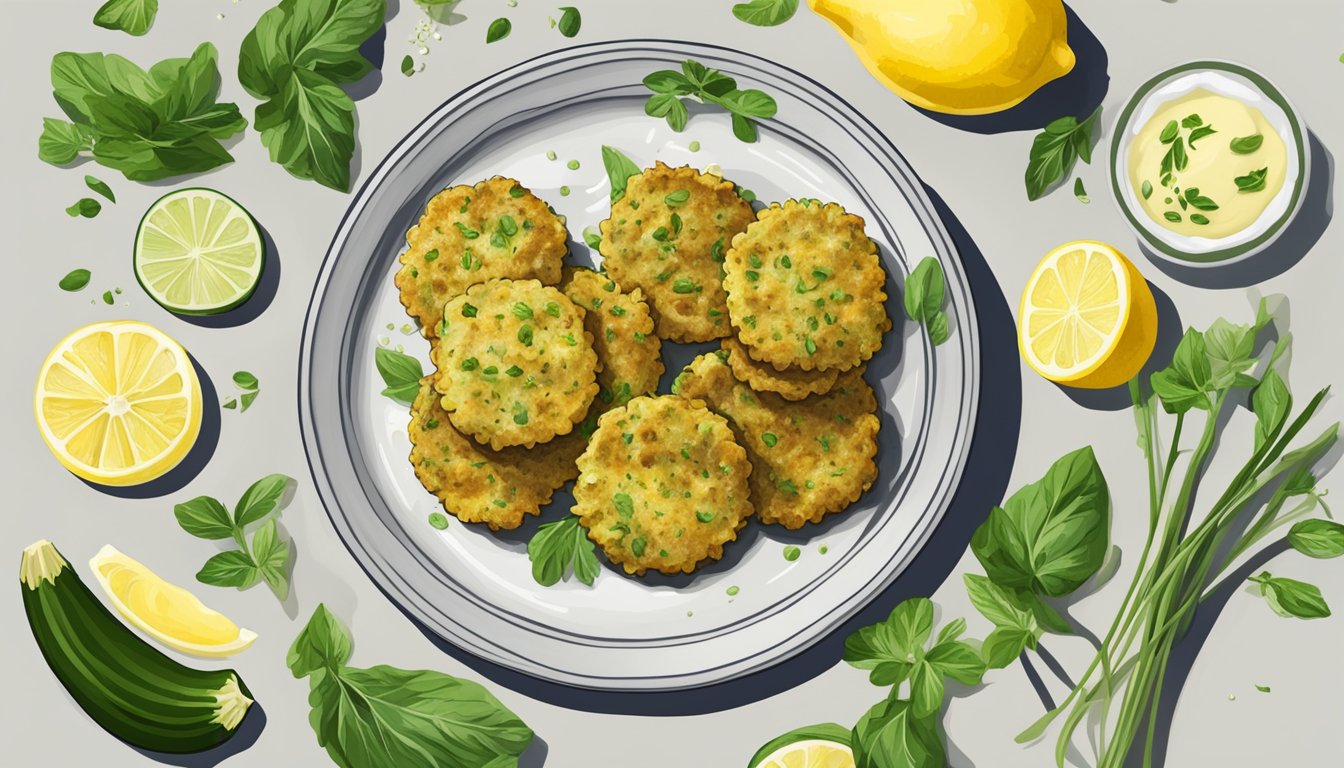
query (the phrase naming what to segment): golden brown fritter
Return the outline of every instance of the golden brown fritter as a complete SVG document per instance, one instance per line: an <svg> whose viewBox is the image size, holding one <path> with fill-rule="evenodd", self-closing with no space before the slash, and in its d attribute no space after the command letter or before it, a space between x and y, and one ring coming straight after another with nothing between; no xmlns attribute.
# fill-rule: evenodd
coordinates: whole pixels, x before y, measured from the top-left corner
<svg viewBox="0 0 1344 768"><path fill-rule="evenodd" d="M671 396L641 397L603 415L578 464L580 472L574 491L574 513L613 563L620 564L627 573L643 575L648 568L669 574L693 572L700 562L721 558L724 544L733 541L752 513L747 481L752 469L724 419L706 410L702 403Z"/></svg>
<svg viewBox="0 0 1344 768"><path fill-rule="evenodd" d="M875 459L880 422L876 414L876 397L863 378L863 367L845 371L829 394L812 396L800 402L789 402L771 392L756 392L734 377L721 352L697 357L677 378L672 390L683 397L703 402L712 410L728 419L754 466L750 479L752 500L761 522L776 523L795 530L810 522L820 522L825 515L845 510L869 488L878 475Z"/></svg>
<svg viewBox="0 0 1344 768"><path fill-rule="evenodd" d="M828 369L848 370L864 362L879 350L891 323L885 309L885 275L874 243L865 235L863 219L846 212L840 205L805 199L772 205L745 232L734 238L724 266L730 316L739 338L753 358L783 371L793 366L805 370Z"/></svg>
<svg viewBox="0 0 1344 768"><path fill-rule="evenodd" d="M654 325L649 308L638 287L627 293L609 276L584 268L566 267L559 290L585 311L584 328L592 336L599 367L597 375L599 392L578 431L586 438L595 429L597 418L611 408L623 405L635 396L653 393L664 370L661 354L661 341L654 333Z"/></svg>
<svg viewBox="0 0 1344 768"><path fill-rule="evenodd" d="M625 195L613 204L611 217L600 224L605 270L626 289L640 288L650 305L659 337L680 342L701 342L723 337L730 333L722 281L722 262L731 240L756 218L749 203L739 198L734 185L718 176L699 172L689 167L670 168L661 162L628 180Z"/></svg>
<svg viewBox="0 0 1344 768"><path fill-rule="evenodd" d="M786 400L797 401L815 394L823 394L831 390L839 377L840 372L834 369L807 371L797 368L791 368L781 371L768 364L752 359L740 341L734 337L722 339L721 348L727 355L726 360L735 377L757 391L777 393Z"/></svg>
<svg viewBox="0 0 1344 768"><path fill-rule="evenodd" d="M456 428L495 449L516 445L531 446L570 432L586 413L599 388L596 379L597 360L591 335L584 330L584 311L555 288L541 285L538 281L497 279L472 287L445 305L439 344L433 349L437 371L435 386Z"/></svg>
<svg viewBox="0 0 1344 768"><path fill-rule="evenodd" d="M513 447L495 451L458 432L439 403L439 396L432 386L433 375L421 379L420 391L412 406L408 431L412 446L410 460L417 477L425 488L440 499L446 511L464 522L487 524L492 530L517 528L527 515L537 515L541 507L551 500L553 492L577 474L576 460L584 445L554 441L529 449Z"/></svg>
<svg viewBox="0 0 1344 768"><path fill-rule="evenodd" d="M462 185L443 190L430 200L418 223L407 232L408 249L398 257L402 266L394 278L407 313L419 321L428 337L438 336L443 307L448 300L462 294L470 286L493 278L536 279L549 286L560 281L562 260L567 251L565 225L547 204L511 178L495 177L472 186Z"/></svg>

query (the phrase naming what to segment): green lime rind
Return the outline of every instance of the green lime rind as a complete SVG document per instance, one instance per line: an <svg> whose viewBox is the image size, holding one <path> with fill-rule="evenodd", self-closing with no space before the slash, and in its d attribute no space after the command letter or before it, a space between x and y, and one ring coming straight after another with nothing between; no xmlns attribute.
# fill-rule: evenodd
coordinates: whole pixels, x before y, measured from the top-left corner
<svg viewBox="0 0 1344 768"><path fill-rule="evenodd" d="M811 740L829 741L851 747L851 730L834 723L822 723L800 727L781 735L762 746L752 757L748 764L748 768L755 768L780 749L794 743Z"/></svg>
<svg viewBox="0 0 1344 768"><path fill-rule="evenodd" d="M255 217L243 206L231 197L217 190L205 187L188 187L165 194L154 202L146 211L138 224L133 250L133 273L142 290L158 304L174 314L186 316L207 316L221 314L237 308L250 299L255 292L265 271L268 252L265 238ZM221 199L231 205L249 221L255 234L258 247L256 269L250 283L224 303L206 306L182 306L168 300L150 286L141 271L140 257L146 222L152 214L171 198L189 195L193 193L204 193Z"/></svg>

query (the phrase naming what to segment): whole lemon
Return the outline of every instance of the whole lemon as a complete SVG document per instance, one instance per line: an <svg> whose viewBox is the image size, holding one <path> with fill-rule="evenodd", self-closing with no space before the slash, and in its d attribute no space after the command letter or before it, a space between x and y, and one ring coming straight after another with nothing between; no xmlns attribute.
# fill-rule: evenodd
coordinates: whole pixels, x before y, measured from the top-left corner
<svg viewBox="0 0 1344 768"><path fill-rule="evenodd" d="M1075 64L1075 55L1067 43L1067 20L1061 0L808 0L813 10L828 20L847 38L861 61L874 76L907 101L925 109L949 114L976 115L1000 111L1016 105L1044 84L1069 72Z"/></svg>

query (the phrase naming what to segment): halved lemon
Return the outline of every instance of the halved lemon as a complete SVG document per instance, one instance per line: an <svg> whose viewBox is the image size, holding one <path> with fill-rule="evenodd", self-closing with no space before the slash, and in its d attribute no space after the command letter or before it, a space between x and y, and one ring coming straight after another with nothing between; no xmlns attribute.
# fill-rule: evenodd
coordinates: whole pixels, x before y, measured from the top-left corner
<svg viewBox="0 0 1344 768"><path fill-rule="evenodd" d="M35 414L40 433L50 450L67 470L91 482L114 486L136 485L157 478L176 466L192 447L199 432L202 415L202 395L199 381L185 350L166 334L147 324L134 321L99 322L79 328L58 343L42 365L35 392Z"/></svg>
<svg viewBox="0 0 1344 768"><path fill-rule="evenodd" d="M1024 290L1019 310L1018 335L1020 352L1029 366L1046 379L1073 387L1099 389L1121 385L1139 373L1154 349L1157 330L1157 314L1153 295L1145 279L1125 256L1108 244L1092 241L1077 241L1060 246L1045 256L1034 270Z"/></svg>
<svg viewBox="0 0 1344 768"><path fill-rule="evenodd" d="M118 612L133 625L162 643L176 650L197 656L218 657L230 656L249 647L258 636L253 632L240 627L223 615L205 606L195 595L183 588L165 581L139 562L125 555L110 545L106 545L89 561L95 577Z"/></svg>
<svg viewBox="0 0 1344 768"><path fill-rule="evenodd" d="M168 193L154 203L143 217L136 235L134 250L134 267L136 278L151 298L171 312L186 315L204 315L221 313L242 304L254 293L264 265L265 247L255 220L240 204L220 192L203 188L189 188Z"/></svg>
<svg viewBox="0 0 1344 768"><path fill-rule="evenodd" d="M856 764L852 750L848 745L833 741L818 739L811 739L794 742L781 747L753 765L753 768L854 768Z"/></svg>

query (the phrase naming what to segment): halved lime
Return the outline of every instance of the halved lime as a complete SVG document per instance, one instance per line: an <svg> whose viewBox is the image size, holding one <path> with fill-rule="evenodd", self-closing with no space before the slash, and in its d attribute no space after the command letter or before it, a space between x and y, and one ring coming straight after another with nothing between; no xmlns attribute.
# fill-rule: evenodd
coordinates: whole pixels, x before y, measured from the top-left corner
<svg viewBox="0 0 1344 768"><path fill-rule="evenodd" d="M188 188L169 193L155 202L141 220L134 246L134 267L136 278L151 298L171 312L186 315L212 315L232 309L248 299L258 284L265 260L265 246L256 223L247 210L226 195L207 188Z"/></svg>

